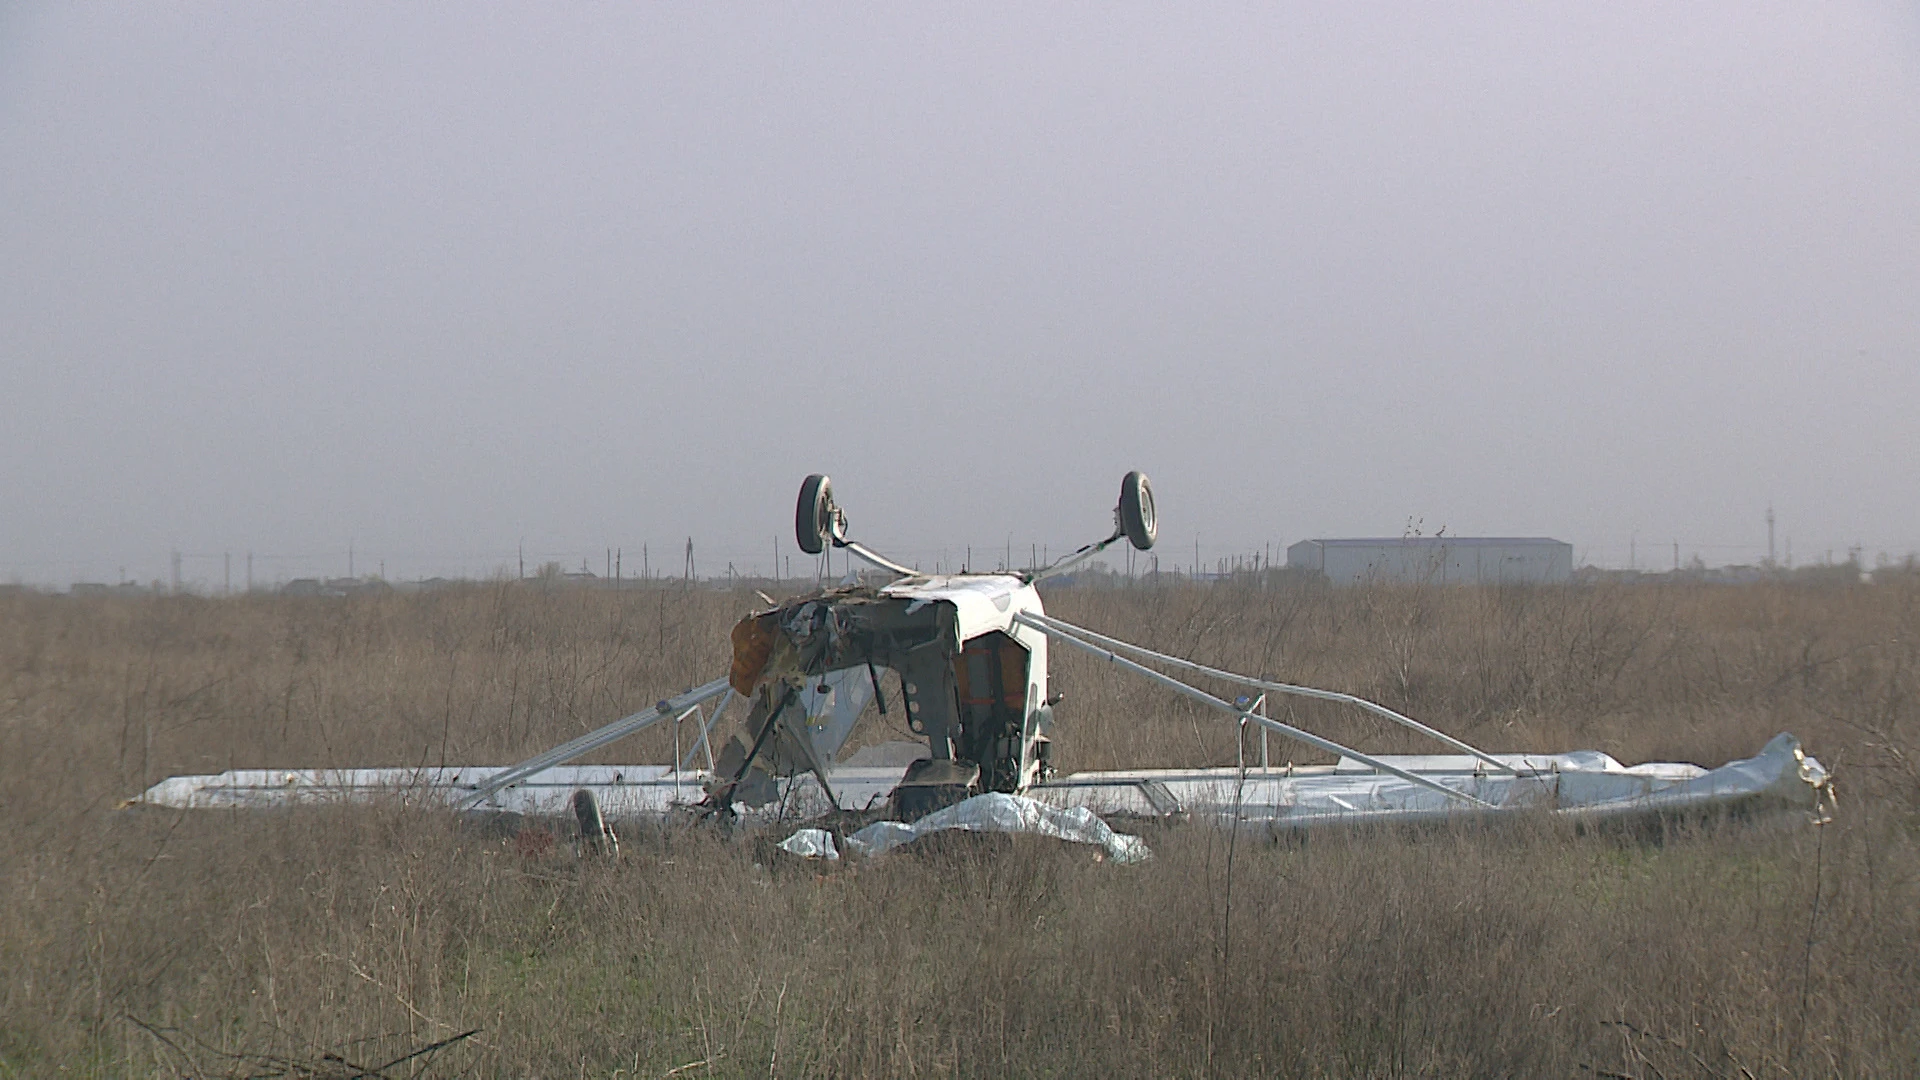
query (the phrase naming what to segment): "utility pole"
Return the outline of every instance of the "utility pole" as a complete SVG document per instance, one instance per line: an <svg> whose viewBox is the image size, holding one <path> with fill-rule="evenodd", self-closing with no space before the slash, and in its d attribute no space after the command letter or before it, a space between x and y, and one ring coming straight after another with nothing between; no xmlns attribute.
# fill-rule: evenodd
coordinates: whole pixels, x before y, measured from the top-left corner
<svg viewBox="0 0 1920 1080"><path fill-rule="evenodd" d="M1768 534L1768 568L1772 569L1776 567L1775 550L1775 516L1773 507L1769 503L1765 517Z"/></svg>
<svg viewBox="0 0 1920 1080"><path fill-rule="evenodd" d="M685 554L684 577L685 581L690 584L694 576L693 539L689 536L686 542Z"/></svg>
<svg viewBox="0 0 1920 1080"><path fill-rule="evenodd" d="M643 578L651 581L649 549L647 543L643 542Z"/></svg>
<svg viewBox="0 0 1920 1080"><path fill-rule="evenodd" d="M524 580L525 575L524 570L524 541L520 540L518 547L518 575L519 579Z"/></svg>
<svg viewBox="0 0 1920 1080"><path fill-rule="evenodd" d="M223 594L230 595L231 591L231 553L226 551L223 555Z"/></svg>
<svg viewBox="0 0 1920 1080"><path fill-rule="evenodd" d="M616 547L614 558L614 575L617 587L620 583L622 578L621 564L622 550Z"/></svg>

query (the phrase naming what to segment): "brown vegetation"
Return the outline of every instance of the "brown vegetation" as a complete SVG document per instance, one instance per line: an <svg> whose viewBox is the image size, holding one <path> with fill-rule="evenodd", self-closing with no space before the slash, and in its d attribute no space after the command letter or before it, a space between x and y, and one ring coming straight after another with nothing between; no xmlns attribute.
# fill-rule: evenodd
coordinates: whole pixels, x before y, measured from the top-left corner
<svg viewBox="0 0 1920 1080"><path fill-rule="evenodd" d="M725 670L728 625L753 598L707 590L568 591L504 584L362 598L79 598L0 593L0 1075L330 1076L379 1075L1455 1075L1740 1076L1915 1073L1920 1065L1920 586L1265 589L1244 585L1063 591L1047 599L1057 615L1222 666L1364 693L1495 750L1603 749L1624 760L1727 761L1790 729L1838 774L1838 819L1678 823L1659 837L1579 834L1551 820L1238 844L1209 829L1152 830L1153 862L1123 869L1043 842L966 843L830 869L770 858L754 839L679 827L629 835L617 862L581 861L542 833L500 837L418 806L210 815L115 808L165 775L251 766L508 762ZM1233 761L1234 729L1077 657L1060 656L1058 758L1067 769ZM1374 748L1425 749L1361 716L1314 705L1294 721ZM604 760L665 760L665 734L614 747Z"/></svg>

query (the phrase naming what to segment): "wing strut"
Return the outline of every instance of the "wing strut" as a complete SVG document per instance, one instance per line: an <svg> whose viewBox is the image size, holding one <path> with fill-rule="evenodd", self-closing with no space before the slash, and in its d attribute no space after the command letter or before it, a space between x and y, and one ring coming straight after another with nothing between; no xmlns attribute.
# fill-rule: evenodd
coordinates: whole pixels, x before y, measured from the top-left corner
<svg viewBox="0 0 1920 1080"><path fill-rule="evenodd" d="M499 791L547 769L564 763L665 720L684 714L732 691L727 677L722 677L579 737L495 774L479 785L464 805L468 809L473 809Z"/></svg>
<svg viewBox="0 0 1920 1080"><path fill-rule="evenodd" d="M1472 756L1495 769L1516 776L1522 775L1514 767L1454 737L1369 700L1348 694L1292 684L1273 682L1242 675L1156 652L1044 615L1028 613L1024 616L1077 635L1115 651L1154 660L1173 667L1260 690L1352 705L1425 735Z"/></svg>
<svg viewBox="0 0 1920 1080"><path fill-rule="evenodd" d="M709 716L705 717L700 727L698 739L679 760L676 766L676 772L684 772L692 761L695 754L704 751L707 763L707 771L712 772L715 766L714 757L711 745L711 733L735 695L729 692L723 695Z"/></svg>
<svg viewBox="0 0 1920 1080"><path fill-rule="evenodd" d="M1163 685L1197 701L1223 710L1240 718L1319 749L1359 761L1371 767L1480 809L1494 809L1491 805L1470 794L1450 788L1431 779L1408 771L1316 735L1257 714L1120 655L1112 650L1082 639L1076 634L1089 632L1042 616L1020 611L1013 619L1052 638L1105 658L1110 662Z"/></svg>

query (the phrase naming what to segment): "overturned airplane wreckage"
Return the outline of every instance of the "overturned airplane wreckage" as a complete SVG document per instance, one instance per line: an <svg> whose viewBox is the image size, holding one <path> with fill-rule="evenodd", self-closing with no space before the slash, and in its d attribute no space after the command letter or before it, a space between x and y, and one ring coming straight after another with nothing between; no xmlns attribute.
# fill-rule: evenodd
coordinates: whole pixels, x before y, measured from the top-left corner
<svg viewBox="0 0 1920 1080"><path fill-rule="evenodd" d="M1149 481L1136 471L1124 479L1111 534L1034 573L927 575L896 563L851 540L826 476L808 477L795 516L798 543L810 555L838 547L894 576L886 585L846 584L751 613L734 626L729 674L508 768L253 770L172 778L155 785L138 802L179 807L255 807L405 794L439 799L464 810L559 817L575 810L587 824L685 813L782 820L848 812L920 826L1030 831L1107 843L1098 815L1156 818L1183 816L1279 830L1374 822L1494 815L1532 808L1579 819L1627 819L1721 807L1823 807L1829 795L1824 769L1789 735L1777 735L1756 756L1713 769L1667 762L1626 767L1601 752L1490 754L1393 710L1351 695L1235 674L1143 648L1049 616L1034 586L1075 568L1122 539L1144 551L1156 541L1156 519ZM1056 774L1050 756L1055 698L1048 694L1047 649L1055 645L1091 654L1258 731L1258 760L1238 767ZM1435 755L1371 755L1267 716L1267 701L1284 695L1342 703L1417 732L1445 749ZM882 685L891 675L907 725L926 745L909 764L839 759L862 713L889 708ZM684 756L672 765L576 766L570 762L656 724L690 721L697 732ZM1270 767L1266 737L1276 735L1336 756L1335 765ZM741 729L716 755L709 738L736 700L748 707ZM882 839L912 839L914 825L892 825ZM871 825L852 846L879 851ZM1196 683L1232 687L1216 694Z"/></svg>

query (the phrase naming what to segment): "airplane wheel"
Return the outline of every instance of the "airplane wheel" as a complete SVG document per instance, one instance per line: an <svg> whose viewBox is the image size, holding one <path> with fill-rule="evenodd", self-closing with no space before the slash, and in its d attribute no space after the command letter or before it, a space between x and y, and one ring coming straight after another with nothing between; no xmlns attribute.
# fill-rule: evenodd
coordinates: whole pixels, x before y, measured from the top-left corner
<svg viewBox="0 0 1920 1080"><path fill-rule="evenodd" d="M897 789L893 794L893 807L901 822L912 823L934 812L964 801L974 793L968 785L951 785L917 786Z"/></svg>
<svg viewBox="0 0 1920 1080"><path fill-rule="evenodd" d="M1157 519L1150 484L1144 473L1134 470L1125 475L1122 485L1119 510L1122 528L1131 544L1138 550L1151 549L1157 538Z"/></svg>
<svg viewBox="0 0 1920 1080"><path fill-rule="evenodd" d="M575 791L572 796L572 804L579 824L578 850L583 854L605 855L618 854L618 836L605 820L594 796L590 790L583 788Z"/></svg>
<svg viewBox="0 0 1920 1080"><path fill-rule="evenodd" d="M807 477L800 490L796 512L796 540L801 550L809 555L821 554L833 531L833 505L829 478L823 474L812 474Z"/></svg>

